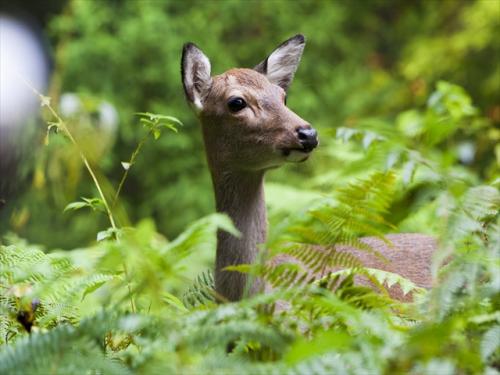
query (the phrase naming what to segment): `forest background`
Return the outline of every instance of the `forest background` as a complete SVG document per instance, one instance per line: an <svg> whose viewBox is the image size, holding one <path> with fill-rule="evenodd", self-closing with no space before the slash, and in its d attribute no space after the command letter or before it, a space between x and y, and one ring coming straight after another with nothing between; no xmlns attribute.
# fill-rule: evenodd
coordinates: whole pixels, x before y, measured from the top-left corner
<svg viewBox="0 0 500 375"><path fill-rule="evenodd" d="M499 167L500 163L500 0L386 1L376 0L340 1L186 1L50 0L30 7L50 55L52 71L48 88L40 97L41 110L10 143L9 160L3 158L0 185L0 373L109 373L335 373L498 374L500 359ZM215 233L219 229L236 233L228 218L214 213L213 193L198 122L185 101L180 76L180 60L183 43L194 42L210 57L214 75L233 67L254 67L280 43L299 32L307 37L305 52L288 95L287 106L317 128L321 144L306 163L285 166L267 173L266 189L270 234L266 247L273 253L291 252L311 268L324 261L347 270L297 284L298 268L256 269L242 267L238 270L258 274L276 287L275 292L231 304L214 304L211 273L215 252ZM420 232L436 237L439 251L432 268L436 288L427 293L399 275L364 268L334 246L355 243L357 237L399 232ZM389 299L384 286L397 285L416 298L413 304ZM368 275L380 290L365 289L352 283L356 274ZM331 256L325 261L312 245L330 245ZM291 308L280 313L268 308L286 298ZM445 259L452 260L438 272Z"/></svg>

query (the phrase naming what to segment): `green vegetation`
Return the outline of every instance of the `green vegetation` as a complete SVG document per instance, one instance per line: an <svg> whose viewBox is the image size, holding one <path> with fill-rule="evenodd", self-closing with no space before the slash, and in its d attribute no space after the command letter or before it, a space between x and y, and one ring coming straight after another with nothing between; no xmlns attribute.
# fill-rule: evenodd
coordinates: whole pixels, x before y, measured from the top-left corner
<svg viewBox="0 0 500 375"><path fill-rule="evenodd" d="M41 96L46 126L41 128L36 159L24 162L23 169L34 169L31 186L1 212L0 279L0 374L149 374L172 373L257 374L498 374L500 367L500 230L499 67L491 61L500 48L494 37L500 18L498 1L348 2L127 1L123 2L72 1L63 14L53 17L49 29L57 60L49 97ZM298 265L234 267L266 279L275 290L237 303L216 304L213 289L212 267L217 229L238 234L228 217L213 213L211 188L198 127L184 102L179 71L181 44L195 40L211 58L217 72L233 66L253 66L278 43L300 30L309 38L305 53L289 95L288 106L317 127L322 144L309 162L271 172L266 187L270 218L269 252L293 254L310 267L341 266L345 269L311 280ZM436 235L440 249L434 262L435 288L427 292L399 275L365 268L356 258L332 250L328 253L314 251L314 245L356 244L360 236L388 233L418 232ZM108 134L94 125L93 115L105 99L118 109L120 122L117 134ZM57 104L62 93L75 92L81 103L80 111L64 117ZM414 296L413 304L390 299L385 287L395 284ZM355 275L368 275L379 287L377 291L354 284Z"/></svg>

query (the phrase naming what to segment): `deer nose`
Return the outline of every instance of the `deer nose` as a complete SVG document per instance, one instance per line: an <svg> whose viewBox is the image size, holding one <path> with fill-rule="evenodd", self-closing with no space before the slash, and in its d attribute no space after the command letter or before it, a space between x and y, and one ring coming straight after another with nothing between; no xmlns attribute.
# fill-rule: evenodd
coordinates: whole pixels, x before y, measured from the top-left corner
<svg viewBox="0 0 500 375"><path fill-rule="evenodd" d="M302 146L306 152L309 152L313 150L318 144L317 131L313 128L311 126L307 125L308 126L302 126L298 128L297 129L297 135Z"/></svg>

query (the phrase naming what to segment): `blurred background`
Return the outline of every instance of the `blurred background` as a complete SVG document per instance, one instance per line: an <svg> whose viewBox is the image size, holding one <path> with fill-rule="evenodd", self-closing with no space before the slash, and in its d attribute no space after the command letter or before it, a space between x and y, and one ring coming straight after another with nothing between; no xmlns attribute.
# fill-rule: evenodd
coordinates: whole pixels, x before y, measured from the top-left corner
<svg viewBox="0 0 500 375"><path fill-rule="evenodd" d="M144 218L153 218L160 233L172 239L192 221L214 210L211 182L206 165L199 125L185 102L180 76L180 55L184 42L196 42L211 60L214 75L233 67L252 67L266 57L278 44L299 32L308 37L304 55L288 96L288 106L318 129L322 146L306 164L286 166L268 174L266 190L272 226L288 214L299 212L308 202L382 166L375 155L369 155L370 164L358 162L368 155L355 144L341 142L336 135L337 128L382 130L388 134L403 126L411 138L411 109L421 110L441 79L464 87L481 115L479 122L433 144L430 152L440 152L442 162L457 165L478 180L492 180L498 172L500 125L500 0L463 0L253 1L187 1L49 0L4 5L0 9L0 85L0 235L12 233L45 247L69 249L89 245L108 224L105 215L80 211L63 213L65 205L82 197L98 196L75 148L62 136L51 133L46 145L48 115L40 113L39 101L23 80L51 98L51 104L69 125L111 197L124 171L121 162L127 161L145 132L135 112L151 112L173 116L185 123L178 134L166 133L158 140L148 139L131 171L122 191L118 217L121 225L133 224ZM422 186L417 186L399 200L401 209L393 220L404 220L404 211L421 201Z"/></svg>

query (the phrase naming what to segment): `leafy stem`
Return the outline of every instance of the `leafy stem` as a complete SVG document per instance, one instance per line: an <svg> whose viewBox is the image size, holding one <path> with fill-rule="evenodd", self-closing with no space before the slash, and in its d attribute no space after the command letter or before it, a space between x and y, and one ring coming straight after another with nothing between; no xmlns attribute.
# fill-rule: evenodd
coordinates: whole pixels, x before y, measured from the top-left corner
<svg viewBox="0 0 500 375"><path fill-rule="evenodd" d="M127 179L130 168L134 165L136 159L149 136L152 135L155 140L159 139L163 127L177 133L177 126L182 126L182 123L174 117L170 116L156 114L148 112L138 112L137 115L141 117L140 122L148 131L146 135L142 138L133 152L128 162L122 162L122 165L125 171L118 186L112 205L113 208L116 205L118 198L126 179Z"/></svg>
<svg viewBox="0 0 500 375"><path fill-rule="evenodd" d="M74 146L78 152L80 157L92 179L97 189L104 206L108 218L113 229L116 230L117 228L112 212L98 179L88 160L70 131L63 120L50 104L50 98L43 95L23 79L25 83L40 99L42 107L46 107L57 121L50 124L50 127L55 127L63 132Z"/></svg>
<svg viewBox="0 0 500 375"><path fill-rule="evenodd" d="M129 161L126 163L122 163L122 167L123 166L125 170L120 181L116 192L113 201L112 206L113 208L116 204L118 200L119 195L121 191L125 181L127 179L130 168L135 162L136 159L147 139L152 132L150 131L144 136L138 144L136 148L133 152L131 156Z"/></svg>
<svg viewBox="0 0 500 375"><path fill-rule="evenodd" d="M102 203L109 219L113 232L117 234L117 227L110 207L95 173L88 160L70 131L63 120L50 104L50 98L41 94L21 76L21 78L24 82L40 99L42 107L46 106L56 121L49 124L48 133L52 127L54 127L63 132L78 151L79 155L91 177L97 189L102 201ZM130 279L126 263L123 261L123 266L128 290L130 296L131 310L135 313L136 309L134 300L132 295L132 291L130 283ZM118 242L120 240L116 237Z"/></svg>

